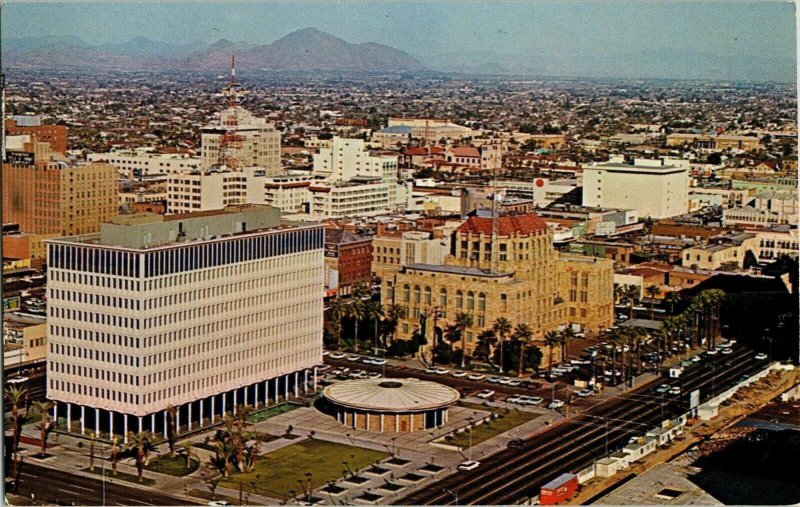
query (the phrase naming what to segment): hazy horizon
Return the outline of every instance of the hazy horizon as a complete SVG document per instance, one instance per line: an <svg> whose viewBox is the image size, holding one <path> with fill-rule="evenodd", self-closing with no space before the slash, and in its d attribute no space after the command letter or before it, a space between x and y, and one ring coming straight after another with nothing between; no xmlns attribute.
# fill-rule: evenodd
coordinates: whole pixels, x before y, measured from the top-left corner
<svg viewBox="0 0 800 507"><path fill-rule="evenodd" d="M787 59L796 60L795 4L771 1L723 3L674 2L670 3L636 2L365 2L173 3L29 3L13 1L2 6L2 38L46 36L75 36L92 45L126 42L138 36L170 44L209 43L222 38L254 44L268 44L298 29L313 27L353 43L378 42L404 51L424 62L426 58L455 52L463 54L474 52L512 54L519 58L600 58L675 50L727 58L769 58L767 70L781 70ZM761 73L755 70L744 70L745 75Z"/></svg>

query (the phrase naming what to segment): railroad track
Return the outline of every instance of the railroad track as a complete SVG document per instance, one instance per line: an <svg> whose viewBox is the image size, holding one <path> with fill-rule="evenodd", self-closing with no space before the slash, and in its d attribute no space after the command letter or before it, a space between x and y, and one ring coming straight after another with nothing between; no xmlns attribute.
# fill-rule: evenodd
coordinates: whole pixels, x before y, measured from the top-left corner
<svg viewBox="0 0 800 507"><path fill-rule="evenodd" d="M681 378L664 381L657 381L632 393L627 393L595 406L585 413L563 422L527 440L523 451L501 451L484 459L477 470L470 472L459 472L401 499L396 503L419 505L440 505L453 503L455 498L451 491L458 492L458 504L513 504L538 494L540 486L560 473L580 470L599 457L625 444L630 436L643 433L665 419L687 411L689 392L700 388L702 400L713 395L704 391L711 386L718 392L728 388L743 374L750 374L762 368L764 364L753 360L753 353L738 347L732 355L720 355L688 369ZM654 393L657 384L662 383L681 386L682 392L679 399ZM728 360L734 363L731 367L722 367ZM615 422L606 427L603 420Z"/></svg>

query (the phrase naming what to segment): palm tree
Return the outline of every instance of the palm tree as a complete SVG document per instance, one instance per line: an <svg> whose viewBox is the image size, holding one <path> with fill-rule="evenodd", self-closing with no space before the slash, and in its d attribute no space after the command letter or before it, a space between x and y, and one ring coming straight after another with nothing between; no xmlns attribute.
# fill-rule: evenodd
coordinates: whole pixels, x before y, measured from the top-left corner
<svg viewBox="0 0 800 507"><path fill-rule="evenodd" d="M660 292L660 287L654 284L652 284L646 287L645 291L648 295L650 299L650 319L652 320L654 317L654 308L655 298Z"/></svg>
<svg viewBox="0 0 800 507"><path fill-rule="evenodd" d="M343 304L338 298L333 298L328 304L327 313L328 311L328 317L326 321L326 324L330 332L336 339L337 346L341 348L341 341L342 327L341 322L346 310Z"/></svg>
<svg viewBox="0 0 800 507"><path fill-rule="evenodd" d="M177 413L178 409L171 404L167 406L166 410L168 417L167 435L170 457L175 457L175 444L177 435L176 424Z"/></svg>
<svg viewBox="0 0 800 507"><path fill-rule="evenodd" d="M40 432L41 446L39 455L42 457L46 457L47 445L47 439L51 431L54 429L55 423L51 421L49 410L53 407L53 403L49 401L42 402L40 401L34 401L33 404L37 412L39 419Z"/></svg>
<svg viewBox="0 0 800 507"><path fill-rule="evenodd" d="M474 354L477 357L491 362L490 356L493 347L497 342L497 337L492 329L486 329L477 336L477 342Z"/></svg>
<svg viewBox="0 0 800 507"><path fill-rule="evenodd" d="M669 305L670 309L670 314L674 313L674 304L680 302L681 299L678 291L670 291L665 294L664 303Z"/></svg>
<svg viewBox="0 0 800 507"><path fill-rule="evenodd" d="M563 364L567 361L567 345L571 340L575 338L575 333L570 325L567 325L563 330L559 332L559 342L561 346L561 358Z"/></svg>
<svg viewBox="0 0 800 507"><path fill-rule="evenodd" d="M145 465L145 453L148 451L152 444L153 436L146 432L140 432L136 433L132 432L128 432L127 437L126 451L128 451L135 460L139 482L143 482L143 469Z"/></svg>
<svg viewBox="0 0 800 507"><path fill-rule="evenodd" d="M504 346L503 344L512 331L512 324L510 320L504 317L497 317L493 323L493 330L497 336L500 343L500 367L501 371L505 371L504 356L503 358Z"/></svg>
<svg viewBox="0 0 800 507"><path fill-rule="evenodd" d="M559 341L559 335L558 331L552 330L545 333L544 340L545 345L548 347L548 353L549 357L548 364L548 377L551 378L553 363L553 348Z"/></svg>
<svg viewBox="0 0 800 507"><path fill-rule="evenodd" d="M640 289L635 285L626 285L624 289L623 294L624 299L629 305L629 318L633 319L635 301L640 297Z"/></svg>
<svg viewBox="0 0 800 507"><path fill-rule="evenodd" d="M369 301L366 307L366 314L367 318L373 320L374 324L374 346L376 350L378 346L378 324L380 320L384 317L384 313L382 305L378 302L373 301Z"/></svg>
<svg viewBox="0 0 800 507"><path fill-rule="evenodd" d="M94 432L89 431L90 445L90 463L89 467L90 471L94 472L94 460L95 440L95 436Z"/></svg>
<svg viewBox="0 0 800 507"><path fill-rule="evenodd" d="M345 305L345 314L348 318L352 318L354 321L354 348L357 352L359 348L358 337L358 325L360 320L365 319L366 311L364 302L360 299L353 298Z"/></svg>
<svg viewBox="0 0 800 507"><path fill-rule="evenodd" d="M199 459L199 455L194 451L194 447L190 441L186 441L181 444L182 446L182 454L185 460L185 467L188 469L190 466L190 461L192 456Z"/></svg>
<svg viewBox="0 0 800 507"><path fill-rule="evenodd" d="M209 458L209 464L218 470L226 479L230 477L230 465L232 457L236 454L237 450L232 439L228 436L214 439L215 456Z"/></svg>
<svg viewBox="0 0 800 507"><path fill-rule="evenodd" d="M513 339L520 342L519 359L519 363L517 371L518 376L522 375L524 368L524 362L523 355L525 346L529 343L533 336L533 332L529 325L525 323L520 323L515 328L512 335Z"/></svg>
<svg viewBox="0 0 800 507"><path fill-rule="evenodd" d="M461 337L462 335L460 327L454 323L450 323L452 324L447 324L444 330L444 335L445 339L450 343L450 350L453 351L455 343L461 341Z"/></svg>
<svg viewBox="0 0 800 507"><path fill-rule="evenodd" d="M19 412L19 406L20 402L26 399L27 390L23 388L18 388L15 386L10 386L5 389L4 394L6 400L10 403L12 411L12 430L13 434L12 447L12 451L15 455L18 448L21 435L21 420Z"/></svg>
<svg viewBox="0 0 800 507"><path fill-rule="evenodd" d="M406 306L397 304L390 304L385 311L387 324L390 329L393 342L396 338L396 331L399 321L406 317L408 313L408 310Z"/></svg>
<svg viewBox="0 0 800 507"><path fill-rule="evenodd" d="M458 312L455 317L455 322L461 333L461 368L465 368L466 346L466 329L472 326L474 322L473 317L471 314L464 312Z"/></svg>

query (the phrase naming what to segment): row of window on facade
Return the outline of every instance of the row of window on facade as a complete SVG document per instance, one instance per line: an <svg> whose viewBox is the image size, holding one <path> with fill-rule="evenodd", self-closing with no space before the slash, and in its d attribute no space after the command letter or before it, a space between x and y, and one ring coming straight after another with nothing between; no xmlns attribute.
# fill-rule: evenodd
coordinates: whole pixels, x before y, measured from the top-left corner
<svg viewBox="0 0 800 507"><path fill-rule="evenodd" d="M138 405L140 402L140 396L105 388L101 388L89 385L89 386L77 383L58 380L50 379L49 384L50 389L60 391L104 399L111 401L126 403L130 403Z"/></svg>
<svg viewBox="0 0 800 507"><path fill-rule="evenodd" d="M417 284L413 288L413 300L412 297L412 290L409 284L404 284L402 291L402 301L406 303L414 303L418 304L421 302L426 305L432 305L432 289L427 285L423 290ZM475 309L475 304L476 294L472 291L466 291L466 309L470 310ZM460 289L455 292L455 308L464 308L464 297L465 293ZM439 292L439 305L445 308L448 304L448 292L446 288L441 288ZM486 294L482 292L477 294L478 310L485 310L486 306ZM504 300L507 298L506 294L502 294L500 298Z"/></svg>

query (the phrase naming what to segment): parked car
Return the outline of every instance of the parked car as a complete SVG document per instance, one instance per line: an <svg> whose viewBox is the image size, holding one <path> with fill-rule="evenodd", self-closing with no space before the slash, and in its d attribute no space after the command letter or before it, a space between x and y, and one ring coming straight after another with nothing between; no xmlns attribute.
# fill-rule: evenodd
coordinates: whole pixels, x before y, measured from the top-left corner
<svg viewBox="0 0 800 507"><path fill-rule="evenodd" d="M670 391L670 384L662 384L656 389L656 393L660 394L664 394Z"/></svg>
<svg viewBox="0 0 800 507"><path fill-rule="evenodd" d="M437 374L440 375L445 375L449 373L449 370L444 368L437 368L433 371Z"/></svg>
<svg viewBox="0 0 800 507"><path fill-rule="evenodd" d="M518 395L514 395L509 397L504 400L509 403L520 403L521 398L522 397Z"/></svg>
<svg viewBox="0 0 800 507"><path fill-rule="evenodd" d="M451 371L451 376L457 378L462 378L466 376L467 374L466 372L462 371L453 371L452 373Z"/></svg>
<svg viewBox="0 0 800 507"><path fill-rule="evenodd" d="M17 376L7 380L7 383L12 384L18 384L26 382L30 379L29 378L24 376Z"/></svg>
<svg viewBox="0 0 800 507"><path fill-rule="evenodd" d="M500 377L496 376L492 376L488 378L488 382L493 383L498 383L502 380Z"/></svg>
<svg viewBox="0 0 800 507"><path fill-rule="evenodd" d="M330 351L326 350L323 350L323 354L322 352L323 357L330 355Z"/></svg>
<svg viewBox="0 0 800 507"><path fill-rule="evenodd" d="M494 390L486 389L484 389L476 395L479 398L484 399L488 399L494 396L495 392Z"/></svg>
<svg viewBox="0 0 800 507"><path fill-rule="evenodd" d="M520 439L511 439L507 444L507 448L510 449L520 449L525 446L523 445L525 444L524 440Z"/></svg>
<svg viewBox="0 0 800 507"><path fill-rule="evenodd" d="M361 357L357 355L348 355L346 358L347 360L352 362L356 362L360 361Z"/></svg>
<svg viewBox="0 0 800 507"><path fill-rule="evenodd" d="M435 368L429 368L425 370L426 375L427 374L437 374L437 369Z"/></svg>
<svg viewBox="0 0 800 507"><path fill-rule="evenodd" d="M339 352L333 352L335 353L330 353L329 357L332 359L342 359L346 357L346 354Z"/></svg>
<svg viewBox="0 0 800 507"><path fill-rule="evenodd" d="M323 365L317 366L317 371L320 372L324 372L330 369L331 367L330 365L324 364Z"/></svg>
<svg viewBox="0 0 800 507"><path fill-rule="evenodd" d="M721 349L721 353L724 355L727 355L732 354L733 351L732 348L728 347Z"/></svg>
<svg viewBox="0 0 800 507"><path fill-rule="evenodd" d="M381 376L381 374L377 372L372 372L367 374L367 377L370 378L374 379L375 378L380 378Z"/></svg>
<svg viewBox="0 0 800 507"><path fill-rule="evenodd" d="M708 355L714 355L718 354L718 353L717 349L713 348L715 349L710 349L705 352Z"/></svg>
<svg viewBox="0 0 800 507"><path fill-rule="evenodd" d="M232 505L230 504L232 503L222 500L216 500L214 501L209 501L207 505L211 507L224 507Z"/></svg>
<svg viewBox="0 0 800 507"><path fill-rule="evenodd" d="M693 356L689 359L693 362L691 363L699 363L703 360L702 359L701 357L696 355L697 356Z"/></svg>
<svg viewBox="0 0 800 507"><path fill-rule="evenodd" d="M463 471L470 471L476 469L480 464L480 462L476 461L465 461L458 465L458 470Z"/></svg>
<svg viewBox="0 0 800 507"><path fill-rule="evenodd" d="M769 356L765 353L759 353L755 355L755 359L758 360L766 360L768 357Z"/></svg>
<svg viewBox="0 0 800 507"><path fill-rule="evenodd" d="M485 379L486 377L485 375L481 374L473 374L466 377L470 380L475 381L480 381Z"/></svg>
<svg viewBox="0 0 800 507"><path fill-rule="evenodd" d="M681 389L680 386L674 386L669 388L669 394L674 395L678 395L681 393Z"/></svg>
<svg viewBox="0 0 800 507"><path fill-rule="evenodd" d="M556 409L561 408L564 406L564 402L562 400L554 399L548 404L547 408L550 409Z"/></svg>
<svg viewBox="0 0 800 507"><path fill-rule="evenodd" d="M506 385L513 387L518 387L521 385L521 381L513 379L507 382Z"/></svg>
<svg viewBox="0 0 800 507"><path fill-rule="evenodd" d="M594 391L591 389L584 389L579 391L575 394L579 397L589 397L593 395L594 395Z"/></svg>
<svg viewBox="0 0 800 507"><path fill-rule="evenodd" d="M373 358L372 360L372 364L375 365L381 366L387 364L387 360L383 358Z"/></svg>
<svg viewBox="0 0 800 507"><path fill-rule="evenodd" d="M502 385L508 385L511 380L510 378L505 377L498 379L498 383Z"/></svg>

